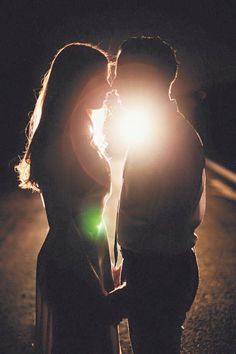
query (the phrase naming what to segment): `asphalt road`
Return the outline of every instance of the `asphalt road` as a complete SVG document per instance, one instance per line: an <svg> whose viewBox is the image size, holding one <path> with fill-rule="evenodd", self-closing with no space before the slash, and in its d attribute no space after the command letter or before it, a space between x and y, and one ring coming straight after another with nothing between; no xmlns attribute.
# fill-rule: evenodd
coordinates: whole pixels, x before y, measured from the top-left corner
<svg viewBox="0 0 236 354"><path fill-rule="evenodd" d="M208 198L206 215L203 223L198 231L199 239L197 245L197 251L201 277L199 290L193 306L186 321L182 344L182 353L236 354L236 217L236 192L219 180L217 176L208 171ZM35 267L37 255L47 232L47 224L43 208L38 195L19 191L1 199L0 204L0 354L29 354L33 352L31 344L33 338L34 328ZM119 194L120 166L119 162L113 162L113 194L107 205L106 220L114 220L116 212L117 196ZM123 354L132 353L127 334L127 327L124 322L120 327L121 342ZM114 227L114 223L108 222L108 229L111 247Z"/></svg>

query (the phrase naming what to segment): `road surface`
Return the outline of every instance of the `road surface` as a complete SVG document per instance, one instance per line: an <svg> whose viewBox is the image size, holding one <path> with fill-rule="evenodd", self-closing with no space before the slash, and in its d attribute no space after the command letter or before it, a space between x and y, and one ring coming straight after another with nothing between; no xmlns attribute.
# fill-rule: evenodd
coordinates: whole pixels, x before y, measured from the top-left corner
<svg viewBox="0 0 236 354"><path fill-rule="evenodd" d="M198 231L199 239L197 245L197 251L201 277L199 290L194 304L188 316L182 342L182 353L207 354L236 354L236 199L236 193L232 188L221 182L217 175L208 170L208 198L206 215L203 223ZM35 270L36 258L47 231L47 224L43 208L38 195L20 191L8 195L0 200L0 324L0 354L29 354L33 352L32 344L34 329L35 279ZM113 194L107 205L106 220L114 220L116 212L117 198L119 193L120 173L120 163L113 161ZM129 341L126 323L122 323L120 330L121 342L123 354L132 353ZM108 228L111 248L114 227L114 223L108 223Z"/></svg>

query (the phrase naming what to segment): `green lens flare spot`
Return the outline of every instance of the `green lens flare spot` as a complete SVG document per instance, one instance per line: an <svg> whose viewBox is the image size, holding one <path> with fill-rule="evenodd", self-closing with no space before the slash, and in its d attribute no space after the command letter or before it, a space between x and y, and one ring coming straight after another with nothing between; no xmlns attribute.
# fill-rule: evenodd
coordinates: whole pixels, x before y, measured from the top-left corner
<svg viewBox="0 0 236 354"><path fill-rule="evenodd" d="M102 219L102 212L101 208L92 206L94 207L89 207L85 208L81 214L81 228L85 235L92 237L97 237L101 235L104 232L105 228L104 223Z"/></svg>

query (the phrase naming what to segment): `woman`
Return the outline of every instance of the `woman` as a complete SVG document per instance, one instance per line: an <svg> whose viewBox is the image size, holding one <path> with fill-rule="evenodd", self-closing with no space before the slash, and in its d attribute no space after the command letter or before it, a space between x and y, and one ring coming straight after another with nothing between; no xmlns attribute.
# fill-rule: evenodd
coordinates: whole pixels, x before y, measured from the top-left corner
<svg viewBox="0 0 236 354"><path fill-rule="evenodd" d="M107 310L105 294L113 289L108 243L102 217L104 201L110 190L110 167L105 157L92 142L92 123L89 115L90 111L101 107L108 88L107 77L108 62L104 52L88 44L72 43L61 49L56 55L44 80L29 126L28 144L23 158L17 167L21 188L28 188L40 192L45 206L49 227L49 231L38 257L37 266L36 303L36 347L40 354L102 354L119 353L119 348L116 327L109 325L112 321Z"/></svg>

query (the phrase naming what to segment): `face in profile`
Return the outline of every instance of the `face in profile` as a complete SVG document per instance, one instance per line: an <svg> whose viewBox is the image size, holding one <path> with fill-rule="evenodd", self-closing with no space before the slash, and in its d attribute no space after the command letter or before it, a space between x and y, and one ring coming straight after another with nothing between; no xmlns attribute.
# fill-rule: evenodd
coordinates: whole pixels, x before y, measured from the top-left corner
<svg viewBox="0 0 236 354"><path fill-rule="evenodd" d="M83 104L87 109L91 109L93 110L101 108L106 97L106 95L110 88L110 86L107 79L108 75L108 72L107 63L101 67L90 74L86 83L85 84L81 94L81 99L82 97Z"/></svg>

